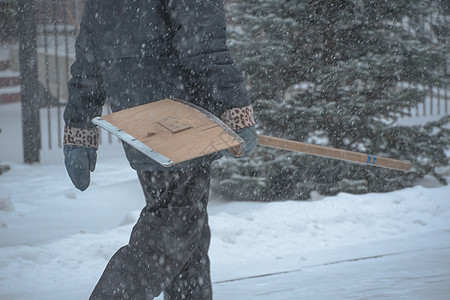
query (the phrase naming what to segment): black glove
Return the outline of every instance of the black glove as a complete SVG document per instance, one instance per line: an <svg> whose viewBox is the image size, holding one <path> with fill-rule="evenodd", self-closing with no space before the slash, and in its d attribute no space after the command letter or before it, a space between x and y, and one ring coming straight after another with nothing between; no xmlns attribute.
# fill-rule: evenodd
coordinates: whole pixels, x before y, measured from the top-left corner
<svg viewBox="0 0 450 300"><path fill-rule="evenodd" d="M237 152L232 149L234 148L224 151L226 155L230 155L236 158L242 158L246 156L257 146L258 138L255 126L251 126L244 128L235 130L235 131L245 142L245 151L243 155L241 156L237 156Z"/></svg>
<svg viewBox="0 0 450 300"><path fill-rule="evenodd" d="M90 172L94 172L97 159L97 154L96 149L88 147L80 146L68 145L64 145L65 166L71 180L75 187L82 191L86 190L90 183Z"/></svg>

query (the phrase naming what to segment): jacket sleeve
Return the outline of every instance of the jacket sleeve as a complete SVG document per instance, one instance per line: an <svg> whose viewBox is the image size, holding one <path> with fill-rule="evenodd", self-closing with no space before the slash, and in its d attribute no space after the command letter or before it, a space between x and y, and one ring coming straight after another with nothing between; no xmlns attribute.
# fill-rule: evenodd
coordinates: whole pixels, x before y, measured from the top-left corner
<svg viewBox="0 0 450 300"><path fill-rule="evenodd" d="M219 117L229 108L246 106L250 104L241 72L235 64L226 43L226 27L225 12L222 0L204 0L200 1L186 0L166 0L166 8L173 36L173 46L177 54L180 63L187 73L190 85L202 96L203 106Z"/></svg>
<svg viewBox="0 0 450 300"><path fill-rule="evenodd" d="M103 105L106 97L103 88L102 80L97 59L95 55L95 51L91 33L89 29L89 24L91 23L94 12L89 8L87 1L83 20L80 25L80 31L75 46L76 55L75 60L71 67L70 71L72 76L68 83L68 103L64 112L64 119L67 126L79 128L93 128L94 124L90 123L91 119L101 114Z"/></svg>

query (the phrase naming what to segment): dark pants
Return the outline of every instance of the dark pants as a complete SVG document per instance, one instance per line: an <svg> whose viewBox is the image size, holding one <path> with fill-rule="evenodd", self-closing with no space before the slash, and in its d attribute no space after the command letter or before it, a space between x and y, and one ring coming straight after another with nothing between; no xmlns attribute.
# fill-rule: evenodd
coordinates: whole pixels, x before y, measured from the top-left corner
<svg viewBox="0 0 450 300"><path fill-rule="evenodd" d="M118 250L109 262L90 298L107 300L114 299L152 299L164 291L165 300L183 299L202 300L212 299L212 294L209 259L207 254L210 241L210 232L208 224L207 207L209 193L210 171L209 166L202 166L186 171L138 172L138 176L144 191L147 204L142 211L140 217L132 231L129 244Z"/></svg>

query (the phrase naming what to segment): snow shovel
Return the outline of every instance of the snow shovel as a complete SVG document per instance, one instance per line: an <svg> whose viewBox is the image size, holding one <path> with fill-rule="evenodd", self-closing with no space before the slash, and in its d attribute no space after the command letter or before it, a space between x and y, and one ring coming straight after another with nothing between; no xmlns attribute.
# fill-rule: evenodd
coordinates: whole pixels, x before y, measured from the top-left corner
<svg viewBox="0 0 450 300"><path fill-rule="evenodd" d="M168 167L178 163L231 148L241 156L245 150L245 143L237 134L211 113L191 103L177 99L165 99L94 118L92 122L108 131L164 166ZM361 153L321 146L262 135L258 135L258 145L269 147L351 162L403 171L408 172L412 165L408 162Z"/></svg>

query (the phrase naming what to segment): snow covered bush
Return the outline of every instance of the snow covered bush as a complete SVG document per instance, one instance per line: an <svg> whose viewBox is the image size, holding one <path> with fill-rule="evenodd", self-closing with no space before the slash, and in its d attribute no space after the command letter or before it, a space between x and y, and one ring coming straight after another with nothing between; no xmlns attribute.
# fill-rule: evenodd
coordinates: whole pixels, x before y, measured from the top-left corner
<svg viewBox="0 0 450 300"><path fill-rule="evenodd" d="M412 186L427 173L446 183L434 168L450 164L444 151L450 146L449 117L425 126L406 127L397 125L397 118L424 101L430 87L449 84L449 76L442 72L446 59L449 36L448 16L442 15L444 2L420 0L390 1L367 1L359 0L337 1L281 0L275 1L249 0L229 5L230 25L230 44L247 79L260 132L264 134L413 162L413 171L406 173L310 156L260 148L258 152L246 159L238 161L230 160L221 161L215 171L216 191L228 197L248 200L307 199L312 191L327 195L342 192L359 193L389 191Z"/></svg>

